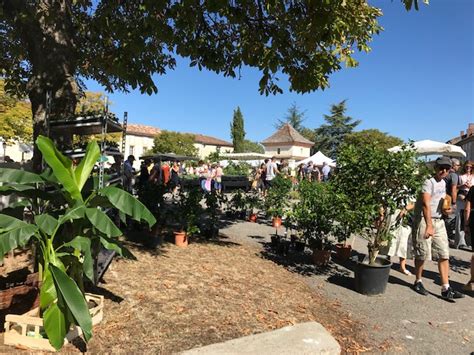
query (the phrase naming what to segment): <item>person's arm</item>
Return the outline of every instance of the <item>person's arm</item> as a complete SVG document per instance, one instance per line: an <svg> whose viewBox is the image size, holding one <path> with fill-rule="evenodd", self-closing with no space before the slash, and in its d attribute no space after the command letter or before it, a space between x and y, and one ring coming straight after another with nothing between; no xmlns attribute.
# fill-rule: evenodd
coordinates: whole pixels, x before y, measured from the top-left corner
<svg viewBox="0 0 474 355"><path fill-rule="evenodd" d="M427 239L434 235L433 224L432 226L431 210L430 205L431 199L431 195L428 193L424 192L423 194L422 192L422 206L423 216L426 224L426 228L424 236L425 239Z"/></svg>
<svg viewBox="0 0 474 355"><path fill-rule="evenodd" d="M456 175L456 179L452 181L451 192L450 194L452 198L452 205L456 205L457 196L458 190L458 179Z"/></svg>
<svg viewBox="0 0 474 355"><path fill-rule="evenodd" d="M472 234L471 233L470 228L469 218L470 220L471 206L471 200L470 198L466 199L466 200L464 212L464 232L468 235Z"/></svg>

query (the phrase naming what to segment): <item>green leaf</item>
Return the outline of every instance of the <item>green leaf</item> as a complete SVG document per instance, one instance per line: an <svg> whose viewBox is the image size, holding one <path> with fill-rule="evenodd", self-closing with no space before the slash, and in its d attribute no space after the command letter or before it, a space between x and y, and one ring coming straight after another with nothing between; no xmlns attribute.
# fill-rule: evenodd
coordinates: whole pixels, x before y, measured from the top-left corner
<svg viewBox="0 0 474 355"><path fill-rule="evenodd" d="M34 217L35 222L42 231L47 234L51 236L54 232L58 225L58 220L48 214L42 214Z"/></svg>
<svg viewBox="0 0 474 355"><path fill-rule="evenodd" d="M0 186L0 192L8 192L12 193L15 191L20 191L20 192L28 190L32 190L36 189L34 186L21 184L10 184L6 185Z"/></svg>
<svg viewBox="0 0 474 355"><path fill-rule="evenodd" d="M82 330L86 342L92 337L92 320L84 296L79 289L76 283L65 273L53 265L49 265L55 282L57 292L60 293L65 303L71 312L75 320Z"/></svg>
<svg viewBox="0 0 474 355"><path fill-rule="evenodd" d="M85 155L75 170L74 175L75 173L75 179L77 183L78 189L81 191L84 185L88 179L96 162L100 155L100 150L98 145L96 141L91 141L87 146Z"/></svg>
<svg viewBox="0 0 474 355"><path fill-rule="evenodd" d="M44 313L43 315L44 323L44 328L47 335L50 343L56 350L60 350L62 348L66 334L67 334L68 328L65 315L61 310L56 303L52 303Z"/></svg>
<svg viewBox="0 0 474 355"><path fill-rule="evenodd" d="M55 287L54 282L50 269L46 268L44 272L43 277L42 283L40 291L40 306L42 310L46 309L49 305L57 299L57 295Z"/></svg>
<svg viewBox="0 0 474 355"><path fill-rule="evenodd" d="M103 237L101 235L100 240L101 243L106 249L115 251L117 254L125 258L136 260L136 258L128 249L124 247L117 241L109 238Z"/></svg>
<svg viewBox="0 0 474 355"><path fill-rule="evenodd" d="M150 228L156 223L156 220L152 213L139 201L129 193L117 187L111 186L104 188L99 191L100 194L107 197L112 204L118 209L124 213L130 216L134 219L138 221L144 220L149 224Z"/></svg>
<svg viewBox="0 0 474 355"><path fill-rule="evenodd" d="M28 224L16 218L1 214L0 215L0 263L3 259L3 256L9 251L20 246L24 246L31 237L38 229L35 225Z"/></svg>
<svg viewBox="0 0 474 355"><path fill-rule="evenodd" d="M4 168L0 168L0 182L5 182L10 183L14 182L16 184L44 183L43 178L39 175L29 172L23 170L15 169Z"/></svg>
<svg viewBox="0 0 474 355"><path fill-rule="evenodd" d="M44 159L51 168L55 176L62 185L66 191L68 191L72 198L76 200L83 201L81 193L76 182L71 160L58 151L53 142L48 138L40 135L37 139L36 143L39 149L42 153Z"/></svg>
<svg viewBox="0 0 474 355"><path fill-rule="evenodd" d="M123 234L121 231L105 213L99 209L95 208L86 208L86 215L90 222L101 232L110 237L120 236Z"/></svg>
<svg viewBox="0 0 474 355"><path fill-rule="evenodd" d="M81 204L78 204L78 205L72 208L68 209L64 215L59 218L59 223L62 224L67 221L83 218L84 217L85 209L85 205Z"/></svg>
<svg viewBox="0 0 474 355"><path fill-rule="evenodd" d="M82 264L84 273L89 280L93 281L94 274L93 269L93 260L91 254L91 241L89 238L78 236L69 242L62 245L65 247L69 246L81 251L83 255L84 259Z"/></svg>

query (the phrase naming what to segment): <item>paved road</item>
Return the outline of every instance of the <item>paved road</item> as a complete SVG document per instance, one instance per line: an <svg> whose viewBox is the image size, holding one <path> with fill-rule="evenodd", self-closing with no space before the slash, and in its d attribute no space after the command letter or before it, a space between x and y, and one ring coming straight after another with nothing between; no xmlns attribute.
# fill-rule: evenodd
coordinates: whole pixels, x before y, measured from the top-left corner
<svg viewBox="0 0 474 355"><path fill-rule="evenodd" d="M294 254L287 257L276 256L267 248L271 235L276 229L262 223L257 224L242 221L228 224L221 231L235 242L259 247L263 255L284 265L291 271L305 275L308 285L329 297L340 302L343 308L365 323L369 329L373 329L374 338L381 342L387 338L397 344L401 344L401 348L390 349L389 352L397 353L428 354L469 354L474 351L474 302L472 293L452 304L440 298L440 287L436 263L428 262L425 271L424 285L432 293L428 296L417 295L410 287L414 281L414 276L407 276L392 268L388 286L384 295L370 297L359 294L353 290L353 274L350 263L340 265L332 262L329 267L321 270L309 264L309 255ZM467 251L451 250L451 268L450 277L452 286L459 288L469 279L471 253ZM363 254L367 251L366 242L360 238L355 240L355 250ZM408 267L413 266L413 261L408 261Z"/></svg>

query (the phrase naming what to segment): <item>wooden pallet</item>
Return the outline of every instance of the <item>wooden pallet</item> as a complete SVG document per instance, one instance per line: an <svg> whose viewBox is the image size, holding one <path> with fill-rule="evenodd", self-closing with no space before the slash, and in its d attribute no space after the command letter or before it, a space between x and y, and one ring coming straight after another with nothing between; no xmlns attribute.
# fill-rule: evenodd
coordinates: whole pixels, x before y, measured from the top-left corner
<svg viewBox="0 0 474 355"><path fill-rule="evenodd" d="M4 344L19 347L25 347L36 350L56 351L50 344L48 339L43 337L44 332L43 325L43 319L39 317L39 308L36 308L22 315L14 315L12 314L6 315L4 339ZM96 303L96 307L89 309L92 319L92 325L99 324L103 318L104 296L85 293L86 301L92 301ZM65 343L71 342L74 339L82 335L82 331L80 327L73 325L67 334L65 339Z"/></svg>

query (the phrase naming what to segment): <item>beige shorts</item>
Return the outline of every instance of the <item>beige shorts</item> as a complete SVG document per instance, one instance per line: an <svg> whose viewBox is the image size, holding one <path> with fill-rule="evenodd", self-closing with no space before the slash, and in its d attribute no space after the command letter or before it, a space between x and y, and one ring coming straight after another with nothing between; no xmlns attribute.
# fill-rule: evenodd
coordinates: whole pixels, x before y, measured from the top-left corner
<svg viewBox="0 0 474 355"><path fill-rule="evenodd" d="M414 258L420 260L431 260L433 255L437 255L439 259L449 259L449 243L444 220L440 219L432 219L434 234L433 236L427 239L424 238L424 234L426 229L426 224L423 217L417 226L416 231L412 236L413 238Z"/></svg>

